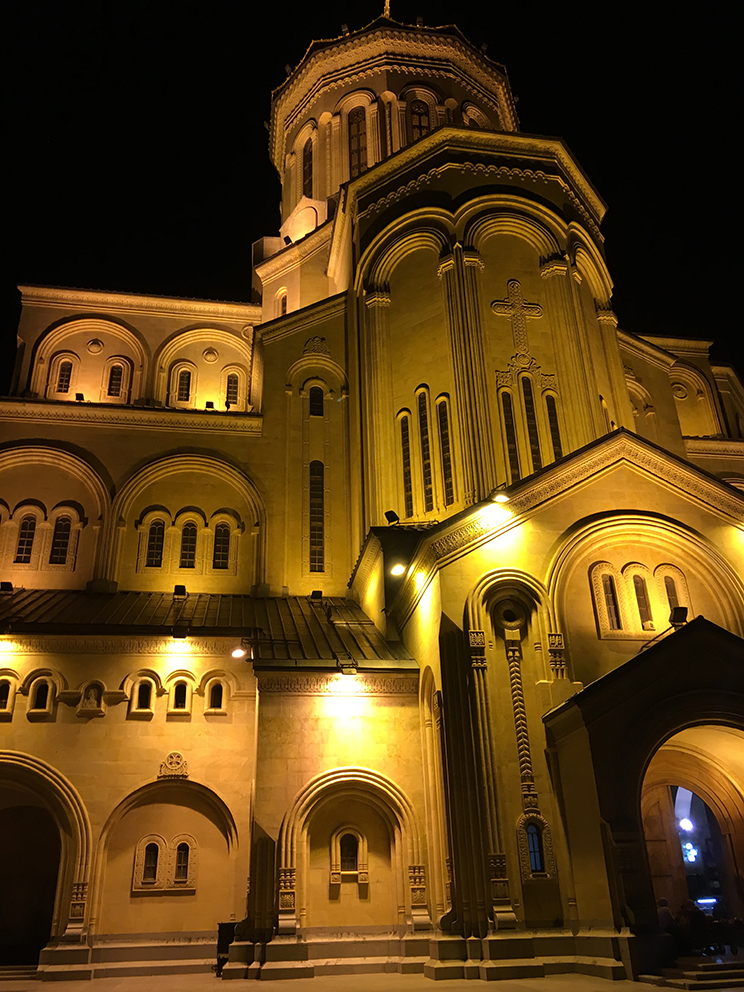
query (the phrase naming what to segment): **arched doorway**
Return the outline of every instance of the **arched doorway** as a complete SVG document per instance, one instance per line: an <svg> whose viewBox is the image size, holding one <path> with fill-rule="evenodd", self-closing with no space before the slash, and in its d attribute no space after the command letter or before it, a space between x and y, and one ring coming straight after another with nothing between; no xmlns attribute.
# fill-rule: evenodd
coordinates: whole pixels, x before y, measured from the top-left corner
<svg viewBox="0 0 744 992"><path fill-rule="evenodd" d="M687 898L694 898L702 909L726 917L741 916L744 909L744 733L738 729L713 725L686 728L672 736L656 751L647 769L643 785L641 809L650 870L656 898L667 898L674 913Z"/></svg>
<svg viewBox="0 0 744 992"><path fill-rule="evenodd" d="M3 867L0 873L0 965L37 964L41 950L47 943L51 933L59 871L61 847L59 830L48 810L23 793L9 790L3 793L3 807L0 811L0 849L3 853Z"/></svg>

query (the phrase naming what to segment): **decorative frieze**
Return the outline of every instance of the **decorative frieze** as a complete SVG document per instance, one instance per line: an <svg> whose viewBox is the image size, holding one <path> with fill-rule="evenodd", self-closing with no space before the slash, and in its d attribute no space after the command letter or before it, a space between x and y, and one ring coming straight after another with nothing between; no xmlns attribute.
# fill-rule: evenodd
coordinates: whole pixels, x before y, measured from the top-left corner
<svg viewBox="0 0 744 992"><path fill-rule="evenodd" d="M341 695L345 692L354 695L379 695L418 694L418 676L388 676L360 675L353 677L340 674L318 675L294 674L269 674L257 673L260 693L290 693L316 695Z"/></svg>
<svg viewBox="0 0 744 992"><path fill-rule="evenodd" d="M548 634L548 644L549 664L554 677L558 679L565 679L567 669L564 652L564 639L562 633L554 632Z"/></svg>

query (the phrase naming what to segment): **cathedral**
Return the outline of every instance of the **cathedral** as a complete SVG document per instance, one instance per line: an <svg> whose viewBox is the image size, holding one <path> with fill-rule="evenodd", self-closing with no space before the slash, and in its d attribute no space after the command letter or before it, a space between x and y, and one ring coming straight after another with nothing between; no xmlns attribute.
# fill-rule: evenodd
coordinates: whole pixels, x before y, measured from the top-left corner
<svg viewBox="0 0 744 992"><path fill-rule="evenodd" d="M635 334L618 326L602 237L603 200L562 139L522 133L506 71L452 27L409 26L387 17L312 46L272 96L268 151L281 180L281 228L253 245L252 300L248 304L25 285L11 393L0 401L0 827L4 858L0 903L0 964L51 980L208 972L217 957L222 980L304 978L359 971L421 973L432 979L494 980L575 972L610 979L639 977L669 958L656 901L678 908L688 898L724 917L744 916L744 387L732 366L710 362L708 340Z"/></svg>

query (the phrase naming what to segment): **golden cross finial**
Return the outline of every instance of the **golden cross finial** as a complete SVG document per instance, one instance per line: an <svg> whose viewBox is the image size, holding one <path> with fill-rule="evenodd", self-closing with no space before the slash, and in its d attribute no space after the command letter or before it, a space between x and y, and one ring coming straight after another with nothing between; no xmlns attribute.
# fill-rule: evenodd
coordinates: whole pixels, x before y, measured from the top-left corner
<svg viewBox="0 0 744 992"><path fill-rule="evenodd" d="M383 16L389 19L391 15L390 12L390 0L385 0Z"/></svg>

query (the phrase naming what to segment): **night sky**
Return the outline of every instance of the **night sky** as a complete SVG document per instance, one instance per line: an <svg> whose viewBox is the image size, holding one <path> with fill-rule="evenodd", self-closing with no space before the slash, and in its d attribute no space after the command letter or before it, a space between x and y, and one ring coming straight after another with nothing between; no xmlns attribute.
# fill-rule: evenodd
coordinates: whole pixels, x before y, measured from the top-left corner
<svg viewBox="0 0 744 992"><path fill-rule="evenodd" d="M343 21L356 30L382 13L382 1L290 5L222 2L27 1L3 3L0 18L6 71L4 138L7 268L3 287L5 339L12 340L17 319L12 288L17 282L230 300L250 300L250 245L259 237L279 233L279 182L267 156L270 91L285 79L285 64L296 66L311 40L338 36ZM453 3L392 0L392 17L412 24L421 15L428 26L455 22L469 39L508 69L523 132L563 137L609 207L603 227L620 326L629 331L715 339L714 358L735 363L744 373L744 350L735 311L733 199L738 191L728 174L736 138L734 108L737 24L721 12L724 5L571 3Z"/></svg>

